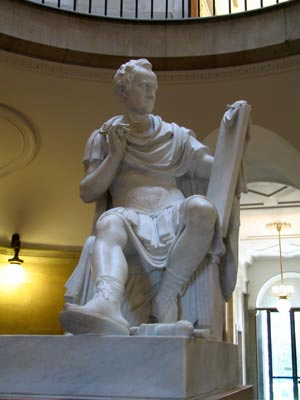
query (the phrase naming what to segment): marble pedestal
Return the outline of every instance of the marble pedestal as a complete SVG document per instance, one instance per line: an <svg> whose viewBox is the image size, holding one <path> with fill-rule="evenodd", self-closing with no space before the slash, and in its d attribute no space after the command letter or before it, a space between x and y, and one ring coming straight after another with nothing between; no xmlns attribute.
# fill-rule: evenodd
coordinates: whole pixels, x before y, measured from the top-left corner
<svg viewBox="0 0 300 400"><path fill-rule="evenodd" d="M123 400L166 399L170 400L197 399L232 399L238 397L220 397L216 392L230 393L231 389L238 386L239 378L236 346L226 343L180 337L126 337L122 336L104 337L89 335L79 336L0 336L0 398L50 398ZM251 397L240 397L244 399Z"/></svg>

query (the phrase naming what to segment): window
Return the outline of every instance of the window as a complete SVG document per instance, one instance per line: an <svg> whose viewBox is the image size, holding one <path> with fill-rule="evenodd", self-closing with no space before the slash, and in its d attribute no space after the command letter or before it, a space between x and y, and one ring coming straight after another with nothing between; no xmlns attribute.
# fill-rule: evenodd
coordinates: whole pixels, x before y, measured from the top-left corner
<svg viewBox="0 0 300 400"><path fill-rule="evenodd" d="M257 317L258 359L258 371L259 381L258 385L259 399L268 400L284 400L299 399L299 393L300 349L300 309L292 309L288 314L281 314L274 309L258 310Z"/></svg>

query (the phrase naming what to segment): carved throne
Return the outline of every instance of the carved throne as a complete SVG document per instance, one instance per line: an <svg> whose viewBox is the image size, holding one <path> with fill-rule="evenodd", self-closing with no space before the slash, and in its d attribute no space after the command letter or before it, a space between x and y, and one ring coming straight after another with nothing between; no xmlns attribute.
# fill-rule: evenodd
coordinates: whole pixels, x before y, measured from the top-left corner
<svg viewBox="0 0 300 400"><path fill-rule="evenodd" d="M224 325L224 317L225 301L229 300L234 289L236 281L238 264L239 201L239 196L242 191L247 191L244 177L243 158L250 122L250 106L244 101L239 101L228 107L221 122L213 166L206 193L197 193L206 195L217 209L226 251L222 258L212 254L208 254L178 298L178 320L183 319L192 322L196 328L209 330L210 337L218 340L222 340ZM127 259L129 272L122 309L122 313L132 326L138 326L143 323L147 323L150 311L150 303L160 284L161 270L145 272L137 255ZM78 265L66 285L66 291L65 298L67 302L84 304L93 296L95 291L91 273L90 258L95 237L91 234L85 242ZM106 208L105 199L100 199L96 205L95 221ZM186 195L195 194L195 188L191 188L188 182L184 182L182 189Z"/></svg>

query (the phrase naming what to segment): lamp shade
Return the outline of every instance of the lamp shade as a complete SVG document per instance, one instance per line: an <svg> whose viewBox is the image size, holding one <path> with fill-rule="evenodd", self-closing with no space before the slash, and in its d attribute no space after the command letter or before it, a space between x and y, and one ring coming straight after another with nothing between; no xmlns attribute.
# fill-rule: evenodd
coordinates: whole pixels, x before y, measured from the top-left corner
<svg viewBox="0 0 300 400"><path fill-rule="evenodd" d="M289 312L291 308L291 304L287 297L280 297L276 303L276 307L279 312L283 314Z"/></svg>

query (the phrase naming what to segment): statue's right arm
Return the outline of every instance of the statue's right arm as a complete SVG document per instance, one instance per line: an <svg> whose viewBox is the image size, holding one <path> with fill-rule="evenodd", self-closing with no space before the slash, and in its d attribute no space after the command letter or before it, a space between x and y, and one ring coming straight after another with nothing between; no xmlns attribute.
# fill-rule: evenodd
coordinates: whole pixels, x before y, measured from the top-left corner
<svg viewBox="0 0 300 400"><path fill-rule="evenodd" d="M125 146L125 140L118 137L117 132L111 131L108 136L109 151L104 160L95 160L85 163L85 175L80 184L80 196L83 201L88 203L95 201L107 191L115 176L120 163L123 157Z"/></svg>

